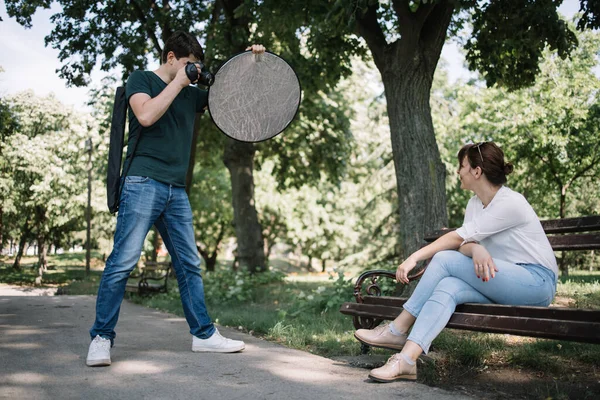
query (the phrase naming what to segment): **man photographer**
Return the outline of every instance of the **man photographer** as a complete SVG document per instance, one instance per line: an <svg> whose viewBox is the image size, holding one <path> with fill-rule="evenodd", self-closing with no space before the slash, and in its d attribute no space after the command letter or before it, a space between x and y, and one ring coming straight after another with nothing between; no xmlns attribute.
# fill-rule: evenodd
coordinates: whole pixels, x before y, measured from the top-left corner
<svg viewBox="0 0 600 400"><path fill-rule="evenodd" d="M205 110L208 100L207 92L191 85L185 69L188 61L195 64L198 78L202 78L203 50L195 37L186 32L175 32L165 43L160 66L156 71L134 71L127 81L125 92L128 100L130 142L139 140L122 185L113 250L107 260L98 291L95 322L90 331L92 340L86 362L87 366L106 366L111 364L110 350L115 338L115 328L129 275L138 262L146 235L152 226L156 226L170 254L177 279L184 313L192 335L192 352L238 352L245 348L244 342L224 338L212 323L205 304L203 283L200 271L200 260L195 243L192 220L192 213L185 189L185 179L190 155L195 114ZM259 44L249 48L255 54L264 53L265 49ZM128 158L133 149L128 145Z"/></svg>

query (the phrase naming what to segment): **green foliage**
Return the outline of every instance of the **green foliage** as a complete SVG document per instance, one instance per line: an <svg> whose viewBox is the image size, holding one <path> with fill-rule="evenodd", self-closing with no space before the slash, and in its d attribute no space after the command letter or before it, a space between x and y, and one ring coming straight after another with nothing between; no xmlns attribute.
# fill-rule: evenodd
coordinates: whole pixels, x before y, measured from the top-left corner
<svg viewBox="0 0 600 400"><path fill-rule="evenodd" d="M88 83L89 75L97 61L101 61L101 69L106 72L116 67L123 67L123 80L135 69L145 68L148 60L146 54L149 50L157 59L162 49L159 40L164 41L174 31L178 29L190 30L194 33L199 33L194 27L197 21L204 21L208 19L208 8L211 2L205 1L171 1L165 5L156 3L152 6L143 6L137 3L120 0L101 2L87 0L72 2L74 1L59 1L62 10L51 17L51 21L54 25L52 32L45 38L45 42L59 51L59 60L65 62L59 71L60 77L77 86L83 86ZM37 1L10 0L5 1L8 15L25 27L31 27L31 17L38 8L49 8L50 2L43 0Z"/></svg>
<svg viewBox="0 0 600 400"><path fill-rule="evenodd" d="M505 1L491 1L484 5L482 9L474 14L473 23L473 36L466 42L467 58L470 69L480 71L490 87L497 84L510 90L532 85L539 71L539 64L543 57L543 52L547 45L564 59L575 49L578 43L575 34L559 16L556 10L562 1L550 0L509 0Z"/></svg>
<svg viewBox="0 0 600 400"><path fill-rule="evenodd" d="M159 59L164 41L177 29L185 30L197 36L205 47L206 63L213 71L231 55L244 50L251 43L263 43L270 50L278 53L293 65L302 83L304 94L298 117L283 136L259 145L258 166L270 158L274 164L280 188L319 184L323 178L339 185L346 168L345 160L351 151L352 138L349 129L349 114L345 100L334 90L338 79L351 73L347 59L348 54L358 54L361 49L356 38L320 34L315 30L305 30L305 21L288 12L291 6L303 10L303 4L266 1L201 1L146 4L116 0L101 3L86 1L66 1L58 1L62 9L50 18L55 28L46 38L46 43L59 50L59 58L63 63L59 73L70 84L84 86L95 63L100 60L102 70L108 71L121 66L123 81L134 69L145 68L149 59ZM201 180L192 191L202 191L192 199L202 251L208 260L217 254L222 238L232 234L231 222L235 216L228 204L231 197L223 185L225 177L223 169L209 168L194 177ZM207 158L212 162L218 155L214 148L223 149L225 138L208 125L205 118L199 136L199 164ZM20 0L8 0L7 13L24 26L30 26L33 13L40 7L49 7L45 2L24 2ZM208 199L211 187L216 189L214 198ZM326 7L322 2L313 1L313 6ZM104 122L107 112L97 117ZM101 101L100 111L109 103Z"/></svg>
<svg viewBox="0 0 600 400"><path fill-rule="evenodd" d="M320 286L312 290L307 294L303 291L297 294L296 300L291 307L289 314L290 317L295 317L300 314L308 312L324 314L332 310L339 310L342 303L353 300L353 284L351 279L346 279L342 271L337 271L337 279L332 273L329 278L332 284L325 286Z"/></svg>
<svg viewBox="0 0 600 400"><path fill-rule="evenodd" d="M214 70L231 55L244 50L249 43L262 42L270 50L278 53L293 65L302 83L304 94L298 117L283 136L258 146L264 154L258 161L271 157L276 160L276 173L282 187L318 182L322 174L337 182L343 173L351 142L346 104L335 90L336 83L351 72L348 56L364 52L356 38L324 35L315 30L305 30L305 38L297 32L307 21L297 18L306 5L298 3L240 1L228 3L196 0L192 2L172 1L167 5L146 5L115 0L101 3L86 1L75 2L59 1L62 10L50 18L55 25L45 41L60 50L59 59L64 62L59 74L70 83L80 87L87 84L89 74L96 62L101 60L101 70L108 71L122 66L123 80L135 69L145 68L148 59L159 59L163 42L176 29L188 30L205 42L206 64ZM47 7L45 3L10 0L6 2L8 14L24 26L31 26L31 17L38 7ZM312 7L328 7L323 2L313 1ZM291 13L293 7L298 7L299 13ZM212 151L217 144L209 140ZM250 29L255 20L259 23ZM302 152L298 158L298 147ZM199 140L206 140L203 134Z"/></svg>
<svg viewBox="0 0 600 400"><path fill-rule="evenodd" d="M234 272L230 271L218 270L217 271L207 272L204 275L205 295L212 302L243 302L252 300L258 290L263 290L265 285L282 282L285 276L283 273L276 271L268 271L258 274L251 274L247 271L238 271Z"/></svg>
<svg viewBox="0 0 600 400"><path fill-rule="evenodd" d="M562 276L559 279L557 286L557 296L565 297L573 299L576 307L594 309L600 309L600 274L596 271L592 272L586 271L572 271L568 277Z"/></svg>
<svg viewBox="0 0 600 400"><path fill-rule="evenodd" d="M15 235L21 231L29 231L31 235L47 238L56 243L64 243L66 236L80 227L84 209L87 172L83 148L85 140L94 134L92 121L64 106L53 97L35 97L31 91L17 94L6 99L17 123L17 127L13 134L3 139L3 158L6 162L4 167L2 183L3 189L3 207L7 217L7 226L3 226L4 231Z"/></svg>
<svg viewBox="0 0 600 400"><path fill-rule="evenodd" d="M468 85L460 83L452 87L444 85L442 76L436 81L439 89L433 91L432 101L435 105L434 121L443 157L449 171L457 171L456 151L466 142L495 141L502 147L508 160L515 164L515 173L509 176L509 186L525 195L541 218L555 218L572 215L593 214L598 211L598 201L593 183L599 172L598 167L600 159L600 134L598 130L598 94L596 89L600 83L594 71L598 62L596 55L600 44L600 36L596 33L587 32L579 34L579 47L571 53L571 57L563 60L554 51L544 50L538 78L533 87L514 91L497 88L482 88L474 82ZM465 206L470 194L460 190L455 173L449 174L447 185L450 226L461 226Z"/></svg>
<svg viewBox="0 0 600 400"><path fill-rule="evenodd" d="M83 294L88 295L97 293L97 286L101 275L101 271L93 270L90 277L85 278L85 252L79 253L67 253L48 256L48 270L44 276L44 284L51 285L59 285L63 287L69 286L68 294ZM37 264L32 257L27 257L23 262L21 271L12 270L12 260L5 259L5 260L0 259L0 283L12 284L22 286L34 286L37 275ZM98 259L100 255L93 250L92 257Z"/></svg>
<svg viewBox="0 0 600 400"><path fill-rule="evenodd" d="M305 92L297 118L284 133L268 141L260 143L256 147L261 151L257 154L258 168L268 159L274 161L273 172L276 179L278 188L282 189L291 187L298 188L305 184L317 186L323 178L328 179L334 184L339 184L347 169L347 159L352 149L354 143L350 128L349 115L350 103L343 93L338 91L327 93L322 92L312 93Z"/></svg>
<svg viewBox="0 0 600 400"><path fill-rule="evenodd" d="M195 233L203 257L209 258L217 255L224 239L231 237L234 233L233 226L233 210L231 206L231 185L228 173L217 152L207 153L202 152L197 153L198 161L197 166L194 170L193 186L189 198L192 209Z"/></svg>
<svg viewBox="0 0 600 400"><path fill-rule="evenodd" d="M578 23L578 29L598 29L600 26L600 2L597 0L580 0L581 8L580 6L580 11L584 11L583 12L582 16Z"/></svg>

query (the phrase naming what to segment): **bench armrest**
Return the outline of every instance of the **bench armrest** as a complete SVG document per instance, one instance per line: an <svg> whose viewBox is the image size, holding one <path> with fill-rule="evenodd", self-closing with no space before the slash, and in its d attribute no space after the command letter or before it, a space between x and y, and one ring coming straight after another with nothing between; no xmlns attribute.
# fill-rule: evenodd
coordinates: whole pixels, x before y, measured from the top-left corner
<svg viewBox="0 0 600 400"><path fill-rule="evenodd" d="M395 271L377 270L370 271L367 271L360 275L355 285L354 294L357 303L363 303L362 288L366 280L370 280L365 289L365 294L369 295L380 296L381 294L381 289L378 283L378 277L386 277L394 280L396 279L396 275ZM418 280L423 274L427 266L429 259L424 267L414 274L408 276L409 281Z"/></svg>

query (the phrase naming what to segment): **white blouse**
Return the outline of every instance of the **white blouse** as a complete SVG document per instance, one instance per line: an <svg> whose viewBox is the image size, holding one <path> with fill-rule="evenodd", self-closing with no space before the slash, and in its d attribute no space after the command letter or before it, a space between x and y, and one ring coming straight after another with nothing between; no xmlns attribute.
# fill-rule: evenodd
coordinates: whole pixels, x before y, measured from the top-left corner
<svg viewBox="0 0 600 400"><path fill-rule="evenodd" d="M464 239L463 243L476 242L484 246L492 257L514 263L524 263L539 264L548 268L558 277L558 267L554 253L540 222L535 212L524 196L503 185L486 208L477 196L473 196L467 206L463 226L455 231Z"/></svg>

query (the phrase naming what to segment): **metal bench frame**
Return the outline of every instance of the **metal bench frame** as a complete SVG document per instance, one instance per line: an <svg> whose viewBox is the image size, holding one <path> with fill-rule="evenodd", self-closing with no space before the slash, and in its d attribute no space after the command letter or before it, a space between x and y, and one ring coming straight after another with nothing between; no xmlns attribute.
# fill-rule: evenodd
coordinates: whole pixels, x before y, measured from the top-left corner
<svg viewBox="0 0 600 400"><path fill-rule="evenodd" d="M155 293L166 293L168 289L168 280L172 266L172 262L155 262L149 261L144 263L144 265L139 268L140 272L137 274L130 275L130 279L134 279L137 280L137 284L132 284L128 283L126 286L126 292L136 293L142 296L146 296Z"/></svg>

